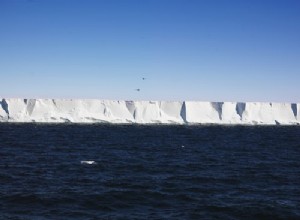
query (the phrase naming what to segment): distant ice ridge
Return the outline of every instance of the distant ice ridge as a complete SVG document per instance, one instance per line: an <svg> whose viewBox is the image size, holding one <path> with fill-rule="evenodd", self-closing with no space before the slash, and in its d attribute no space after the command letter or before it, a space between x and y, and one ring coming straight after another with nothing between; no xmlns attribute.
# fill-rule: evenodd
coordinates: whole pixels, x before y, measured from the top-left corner
<svg viewBox="0 0 300 220"><path fill-rule="evenodd" d="M209 102L187 101L123 101L101 100L59 99L3 99L0 99L0 122L62 122L85 123L128 123L149 124L153 123L170 124L222 124L273 125L279 124L286 125L300 125L300 103L277 103L255 102Z"/></svg>

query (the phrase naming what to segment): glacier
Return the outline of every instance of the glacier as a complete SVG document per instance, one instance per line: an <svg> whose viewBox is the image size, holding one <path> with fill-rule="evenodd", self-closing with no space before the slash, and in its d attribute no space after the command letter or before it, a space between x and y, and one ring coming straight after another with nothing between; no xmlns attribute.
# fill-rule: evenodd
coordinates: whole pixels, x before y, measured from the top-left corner
<svg viewBox="0 0 300 220"><path fill-rule="evenodd" d="M237 124L246 125L300 125L300 103L283 103L261 102L211 102L189 101L127 101L88 99L40 99L0 98L0 122L39 122L60 123L64 122L79 123L116 123L159 124L218 124L233 125Z"/></svg>

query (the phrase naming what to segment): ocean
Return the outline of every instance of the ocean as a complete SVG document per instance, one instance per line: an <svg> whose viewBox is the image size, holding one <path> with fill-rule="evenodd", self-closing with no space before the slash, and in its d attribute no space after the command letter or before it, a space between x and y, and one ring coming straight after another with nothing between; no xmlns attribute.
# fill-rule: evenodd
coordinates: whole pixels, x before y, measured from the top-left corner
<svg viewBox="0 0 300 220"><path fill-rule="evenodd" d="M100 124L20 124L0 123L0 219L26 219L30 220L63 219L186 219L300 219L300 126L196 126L174 125L122 125Z"/></svg>

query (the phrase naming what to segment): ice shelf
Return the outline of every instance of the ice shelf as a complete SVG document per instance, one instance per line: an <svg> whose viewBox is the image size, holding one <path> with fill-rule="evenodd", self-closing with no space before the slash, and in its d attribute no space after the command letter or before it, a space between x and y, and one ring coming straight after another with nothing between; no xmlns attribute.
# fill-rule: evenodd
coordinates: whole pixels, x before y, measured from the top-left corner
<svg viewBox="0 0 300 220"><path fill-rule="evenodd" d="M10 99L0 98L0 122L45 122L56 123L61 122L84 123L128 123L149 124L153 123L166 124L228 124L267 125L300 125L300 103L242 102L210 102L188 101L125 101L103 100L65 99Z"/></svg>

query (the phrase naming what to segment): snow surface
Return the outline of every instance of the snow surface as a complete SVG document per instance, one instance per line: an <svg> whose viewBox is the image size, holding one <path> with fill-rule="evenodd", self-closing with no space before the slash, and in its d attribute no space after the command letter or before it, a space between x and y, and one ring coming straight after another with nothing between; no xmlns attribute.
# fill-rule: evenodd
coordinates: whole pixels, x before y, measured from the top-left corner
<svg viewBox="0 0 300 220"><path fill-rule="evenodd" d="M132 123L147 124L152 123L175 124L241 124L254 125L258 124L267 125L274 125L278 124L287 125L300 125L300 103L277 103L255 102L218 102L174 101L124 101L102 100L58 99L3 99L0 99L0 122L63 122L86 123Z"/></svg>

